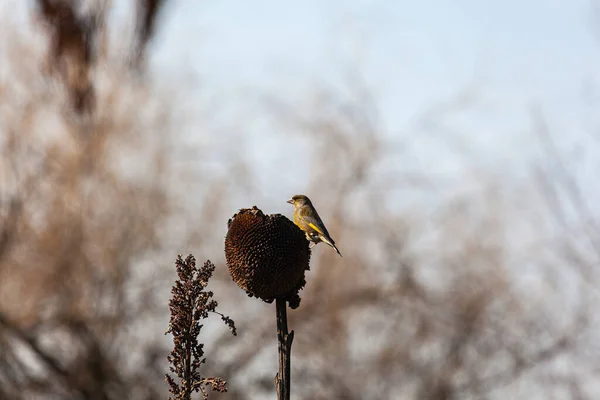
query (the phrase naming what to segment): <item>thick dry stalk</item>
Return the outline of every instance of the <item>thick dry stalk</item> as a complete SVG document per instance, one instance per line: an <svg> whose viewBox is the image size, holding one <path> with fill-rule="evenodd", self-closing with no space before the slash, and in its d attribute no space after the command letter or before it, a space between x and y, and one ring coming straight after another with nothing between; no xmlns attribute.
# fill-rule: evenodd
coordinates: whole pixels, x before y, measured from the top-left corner
<svg viewBox="0 0 600 400"><path fill-rule="evenodd" d="M277 392L277 400L290 400L291 376L291 348L293 340L294 332L292 331L288 333L287 318L287 307L286 300L282 299L276 299L277 336L278 340L278 349L279 369L275 379L275 385Z"/></svg>

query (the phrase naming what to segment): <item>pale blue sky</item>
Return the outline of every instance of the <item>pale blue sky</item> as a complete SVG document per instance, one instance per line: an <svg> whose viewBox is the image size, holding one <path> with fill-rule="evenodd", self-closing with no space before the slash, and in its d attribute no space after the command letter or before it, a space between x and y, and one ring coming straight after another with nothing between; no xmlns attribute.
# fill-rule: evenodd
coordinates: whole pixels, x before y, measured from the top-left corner
<svg viewBox="0 0 600 400"><path fill-rule="evenodd" d="M307 96L317 82L337 86L342 71L349 65L361 71L378 102L384 126L391 137L402 135L408 130L419 130L419 138L414 142L413 165L452 174L457 171L455 149L449 149L455 141L446 130L432 134L418 122L424 110L453 98L460 92L474 93L476 99L470 110L451 113L444 124L460 134L484 167L493 170L511 165L517 175L539 156L539 147L527 132L531 128L530 113L532 105L541 105L558 140L570 151L574 143L579 144L579 151L591 151L584 127L595 126L598 97L596 87L600 77L600 42L595 39L591 1L585 0L505 0L341 1L276 2L267 0L248 2L222 0L218 1L178 1L165 15L166 23L157 42L156 67L174 79L195 77L199 83L198 94L236 109L236 115L253 115L252 121L235 128L247 135L258 135L274 146L285 146L285 141L275 127L261 117L257 94L275 92L292 102ZM285 174L275 168L274 177L260 191L283 186L287 191ZM257 169L275 166L284 160L274 155L257 157ZM236 120L229 113L225 119Z"/></svg>
<svg viewBox="0 0 600 400"><path fill-rule="evenodd" d="M488 169L498 174L519 176L541 157L539 145L531 134L531 105L539 105L544 112L555 137L573 163L582 163L579 176L587 182L595 182L595 156L600 141L591 141L588 132L600 128L598 83L600 79L600 40L593 23L600 32L600 19L594 22L592 0L430 0L414 1L308 0L303 2L210 0L200 1L169 1L156 44L154 63L160 81L178 91L189 91L177 108L183 110L182 129L188 131L191 139L218 144L237 143L227 150L254 154L251 163L262 180L256 190L266 198L284 197L307 185L281 166L287 162L289 138L275 125L260 101L260 95L273 94L301 109L316 86L340 86L344 69L350 67L361 72L379 106L382 127L390 139L411 136L412 150L402 161L411 167L454 178L465 171L460 161L467 149L478 168ZM423 120L426 110L453 103L460 93L474 97L467 109L450 111L439 125ZM7 17L20 0L3 0L0 12ZM266 147L282 149L268 154L259 152ZM28 18L25 6L18 17ZM213 125L214 131L204 129L205 124Z"/></svg>
<svg viewBox="0 0 600 400"><path fill-rule="evenodd" d="M162 60L180 73L182 59L192 61L192 67L229 86L273 84L278 79L296 79L311 76L327 79L339 71L340 63L352 61L356 53L360 54L365 74L373 85L385 88L396 102L407 103L402 109L410 116L410 109L419 109L418 102L431 98L437 99L474 79L478 79L505 95L531 99L538 98L550 103L570 102L579 99L583 80L596 77L600 59L599 46L592 33L592 10L589 0L565 0L491 1L461 0L450 2L441 0L405 1L307 1L299 3L268 1L242 2L225 0L196 2L179 1L170 11L159 46ZM295 84L284 80L286 88Z"/></svg>

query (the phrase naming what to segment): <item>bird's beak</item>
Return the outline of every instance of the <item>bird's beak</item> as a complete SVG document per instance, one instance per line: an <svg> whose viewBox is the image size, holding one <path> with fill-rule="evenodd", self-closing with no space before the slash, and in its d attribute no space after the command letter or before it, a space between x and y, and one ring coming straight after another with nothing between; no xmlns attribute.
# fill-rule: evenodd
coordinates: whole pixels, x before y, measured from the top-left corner
<svg viewBox="0 0 600 400"><path fill-rule="evenodd" d="M295 204L294 203L293 199L291 199L287 201L287 203L291 204Z"/></svg>

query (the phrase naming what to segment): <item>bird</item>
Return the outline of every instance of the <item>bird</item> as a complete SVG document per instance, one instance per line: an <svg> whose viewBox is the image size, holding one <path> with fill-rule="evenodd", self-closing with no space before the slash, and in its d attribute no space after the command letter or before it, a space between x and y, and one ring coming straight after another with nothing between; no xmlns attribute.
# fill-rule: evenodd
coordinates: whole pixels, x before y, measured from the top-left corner
<svg viewBox="0 0 600 400"><path fill-rule="evenodd" d="M311 242L309 249L321 242L323 242L334 248L341 258L342 256L334 241L329 234L325 226L309 198L304 195L294 195L291 199L286 202L294 205L294 223L305 233L307 240Z"/></svg>

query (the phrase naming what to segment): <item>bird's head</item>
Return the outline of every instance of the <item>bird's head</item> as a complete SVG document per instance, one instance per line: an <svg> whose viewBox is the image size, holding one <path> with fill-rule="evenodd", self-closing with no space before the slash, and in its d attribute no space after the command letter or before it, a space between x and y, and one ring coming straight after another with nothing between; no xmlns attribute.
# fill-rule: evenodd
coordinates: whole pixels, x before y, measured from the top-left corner
<svg viewBox="0 0 600 400"><path fill-rule="evenodd" d="M304 195L294 195L291 199L286 202L295 206L293 207L300 207L311 203L308 197Z"/></svg>

